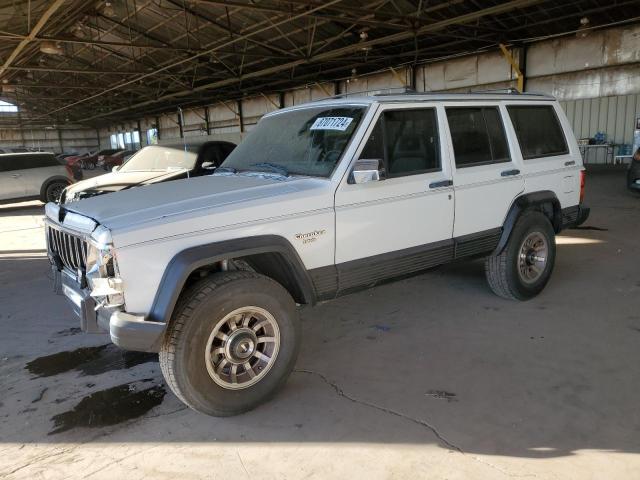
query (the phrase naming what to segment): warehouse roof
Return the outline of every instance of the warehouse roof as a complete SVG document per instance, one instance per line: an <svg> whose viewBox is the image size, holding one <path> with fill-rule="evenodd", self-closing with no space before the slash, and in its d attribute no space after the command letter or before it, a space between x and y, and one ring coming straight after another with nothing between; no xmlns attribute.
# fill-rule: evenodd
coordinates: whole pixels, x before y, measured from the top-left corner
<svg viewBox="0 0 640 480"><path fill-rule="evenodd" d="M496 47L500 43L518 45L531 39L631 20L637 16L637 0L572 0L561 2L554 0L374 0L367 2L349 0L35 0L26 1L0 0L0 77L3 100L19 105L23 124L43 124L68 121L92 124L166 111L179 106L197 105L262 92L277 92L308 83L345 78L355 69L361 74L404 63L419 62Z"/></svg>

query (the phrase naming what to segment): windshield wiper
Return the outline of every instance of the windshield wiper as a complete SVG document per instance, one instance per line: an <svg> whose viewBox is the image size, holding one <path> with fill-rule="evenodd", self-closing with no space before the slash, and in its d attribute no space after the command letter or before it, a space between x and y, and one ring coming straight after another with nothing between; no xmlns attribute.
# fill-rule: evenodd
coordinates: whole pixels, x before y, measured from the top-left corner
<svg viewBox="0 0 640 480"><path fill-rule="evenodd" d="M237 171L236 169L232 167L228 167L220 166L215 169L215 173L230 173L234 174L238 172Z"/></svg>
<svg viewBox="0 0 640 480"><path fill-rule="evenodd" d="M257 167L261 169L267 169L275 173L280 174L284 176L288 176L289 175L288 171L285 167L278 164L266 162L262 162L260 163L256 163L249 166L253 167Z"/></svg>

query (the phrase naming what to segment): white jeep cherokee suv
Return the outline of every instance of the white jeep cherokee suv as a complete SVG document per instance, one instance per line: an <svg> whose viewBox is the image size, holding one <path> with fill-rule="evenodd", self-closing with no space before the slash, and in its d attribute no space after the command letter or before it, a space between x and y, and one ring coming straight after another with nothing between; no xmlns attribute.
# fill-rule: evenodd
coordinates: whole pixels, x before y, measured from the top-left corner
<svg viewBox="0 0 640 480"><path fill-rule="evenodd" d="M577 144L563 111L553 97L530 94L406 94L325 100L284 109L266 115L214 174L113 193L61 206L51 203L46 208L48 250L57 289L70 299L86 332L109 331L113 342L128 350L160 351L161 368L171 389L187 406L207 414L225 416L247 411L271 396L283 384L294 365L301 337L296 304L313 304L461 258L484 257L487 280L496 295L524 301L538 294L550 278L556 254L555 233L585 220L589 210L582 206L583 166Z"/></svg>

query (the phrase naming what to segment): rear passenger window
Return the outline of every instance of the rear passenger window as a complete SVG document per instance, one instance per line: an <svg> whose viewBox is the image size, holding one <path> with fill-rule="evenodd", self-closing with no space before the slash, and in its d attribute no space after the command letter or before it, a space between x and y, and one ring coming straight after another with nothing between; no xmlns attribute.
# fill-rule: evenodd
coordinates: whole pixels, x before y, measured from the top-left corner
<svg viewBox="0 0 640 480"><path fill-rule="evenodd" d="M518 106L514 105L507 108L516 133L524 160L528 159L565 154L569 153L565 137L559 121L553 107L549 105L542 106L530 105Z"/></svg>
<svg viewBox="0 0 640 480"><path fill-rule="evenodd" d="M458 168L506 162L510 161L509 149L499 111L496 107L451 107L446 110L454 151L456 166Z"/></svg>
<svg viewBox="0 0 640 480"><path fill-rule="evenodd" d="M387 173L390 177L408 175L432 171L440 169L440 159L437 122L435 109L420 109L418 110L387 110L382 114L372 132L360 156L361 159L384 159Z"/></svg>

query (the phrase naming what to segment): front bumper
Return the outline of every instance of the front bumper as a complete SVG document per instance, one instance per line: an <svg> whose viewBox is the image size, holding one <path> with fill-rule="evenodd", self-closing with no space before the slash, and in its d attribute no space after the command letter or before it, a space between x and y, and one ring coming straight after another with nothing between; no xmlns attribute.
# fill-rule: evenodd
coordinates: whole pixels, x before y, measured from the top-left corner
<svg viewBox="0 0 640 480"><path fill-rule="evenodd" d="M113 343L126 350L152 352L158 352L166 327L166 323L147 321L144 316L130 314L116 309L100 308L96 309L97 305L86 289L82 289L76 279L64 270L60 271L56 266L51 266L54 280L54 290L58 293L64 295L70 303L74 312L80 320L80 327L84 333L109 333Z"/></svg>

